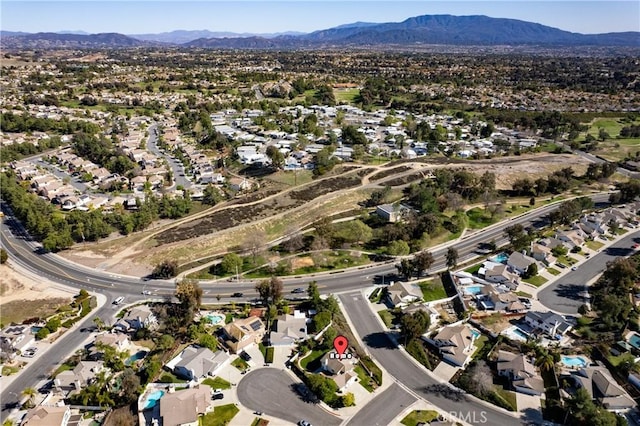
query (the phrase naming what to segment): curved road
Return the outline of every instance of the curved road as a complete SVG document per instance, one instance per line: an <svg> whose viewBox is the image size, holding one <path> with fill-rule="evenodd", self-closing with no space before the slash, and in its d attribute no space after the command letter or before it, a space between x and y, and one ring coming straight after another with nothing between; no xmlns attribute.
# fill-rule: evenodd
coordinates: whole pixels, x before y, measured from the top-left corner
<svg viewBox="0 0 640 426"><path fill-rule="evenodd" d="M149 290L151 294L150 298L169 298L173 296L176 280L155 280L145 281L137 277L123 276L75 264L51 253L43 253L40 244L31 240L20 223L13 218L11 210L5 203L0 201L0 207L5 215L0 234L0 243L9 253L10 261L38 276L69 286L102 293L107 296L107 305L93 314L107 320L114 315L114 311L110 304L115 297L125 296L128 302L143 299L142 291ZM311 280L317 280L321 292L325 294L356 290L372 285L374 275L396 274L396 268L393 262L331 273L285 278L285 295L295 288L306 284ZM35 385L40 377L44 377L51 369L51 364L39 359L34 362L0 394L2 402L1 421L5 419L13 405L17 404L18 396L24 388ZM238 283L201 281L205 302L215 303L219 294L223 301L236 300L247 301L257 297L253 282L242 282ZM458 250L460 263L476 257L475 251L480 244L495 240L499 245L505 241L503 231L507 223L501 223L465 236L460 241L449 243ZM541 227L544 223L543 217L558 206L548 205L507 221L509 225L519 223L525 226ZM67 355L62 348L75 348L83 342L84 336L78 331L65 334L64 345L57 345L46 357L61 362ZM445 254L448 247L442 247L432 251L436 260L429 272L445 269ZM605 202L608 198L608 193L592 196L595 202ZM240 299L230 299L231 293L244 292L244 297Z"/></svg>
<svg viewBox="0 0 640 426"><path fill-rule="evenodd" d="M557 312L569 315L576 315L580 306L586 303L585 295L585 291L588 291L588 283L603 272L606 268L607 263L619 257L625 257L629 256L635 252L631 245L640 242L640 231L635 231L621 239L580 265L576 271L572 271L564 276L553 282L537 293L537 297L540 302L548 308Z"/></svg>

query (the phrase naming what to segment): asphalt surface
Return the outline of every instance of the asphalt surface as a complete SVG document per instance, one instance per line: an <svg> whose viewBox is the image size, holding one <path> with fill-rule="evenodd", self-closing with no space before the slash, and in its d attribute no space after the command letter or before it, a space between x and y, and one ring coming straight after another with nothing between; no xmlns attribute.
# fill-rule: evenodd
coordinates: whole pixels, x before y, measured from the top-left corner
<svg viewBox="0 0 640 426"><path fill-rule="evenodd" d="M237 392L238 398L242 405L252 410L261 412L296 424L301 420L307 420L313 425L340 425L341 419L326 411L318 405L302 401L301 397L293 388L297 383L284 371L272 368L261 368L247 373L237 386Z"/></svg>
<svg viewBox="0 0 640 426"><path fill-rule="evenodd" d="M33 241L26 233L19 221L15 220L9 207L0 200L0 206L5 215L0 232L0 242L9 254L10 262L33 274L67 286L105 294L108 298L108 304L118 296L125 296L125 304L145 299L160 300L173 297L175 289L175 280L145 280L139 277L124 276L76 264L52 253L44 253L39 243ZM284 293L290 297L292 289L306 286L311 279L317 281L320 293L327 294L351 291L367 287L375 282L375 277L381 275L392 277L397 271L393 262L322 274L315 274L284 279ZM459 264L474 257L479 245L494 240L499 244L505 241L503 233L506 226L518 223L528 226L540 227L545 223L544 216L557 207L552 205L544 207L510 220L507 224L490 227L466 236L453 245L459 252ZM204 293L202 302L211 303L235 301L244 302L256 299L255 282L215 282L199 281ZM7 404L16 403L22 390L37 383L35 379L50 372L52 366L34 362L25 369L8 390L3 388L0 397L2 404L1 421L8 415ZM447 247L431 251L436 260L429 272L445 269L445 255ZM411 375L406 375L405 367L399 367L401 375L395 377L405 384L412 383L412 389L420 386ZM452 408L450 400L443 397L436 399L429 393L424 393L430 401L439 407L439 400L446 404L442 409ZM46 357L59 362L63 361L67 355L62 348ZM382 351L382 355L392 353L391 358L385 358L385 364L393 364L398 351ZM64 345L55 345L66 348L76 348L71 345L82 341L79 335ZM593 196L595 202L607 201L608 194ZM237 298L230 297L235 292L243 293L243 297ZM141 293L146 289L152 294L144 297ZM95 313L100 315L113 313L109 310ZM81 332L77 330L66 334L73 335ZM403 365L411 363L405 359Z"/></svg>
<svg viewBox="0 0 640 426"><path fill-rule="evenodd" d="M160 151L157 145L158 138L157 137L157 125L155 124L148 127L149 137L147 141L147 150L159 157L166 159L172 171L174 180L174 184L172 187L180 185L186 189L190 188L192 186L192 182L186 178L184 166L180 161L172 158L166 154Z"/></svg>
<svg viewBox="0 0 640 426"><path fill-rule="evenodd" d="M640 231L635 231L610 246L581 264L576 271L572 271L557 280L538 292L537 297L540 302L551 310L568 315L577 315L579 307L588 301L585 293L588 289L586 284L601 274L606 268L607 263L621 257L627 257L635 252L631 245L640 242Z"/></svg>
<svg viewBox="0 0 640 426"><path fill-rule="evenodd" d="M441 382L428 373L422 368L416 365L406 352L399 350L389 336L388 332L381 326L374 312L370 309L368 300L358 291L339 295L345 311L355 328L354 332L359 335L364 343L366 351L396 380L406 386L410 391L441 409L471 424L512 425L526 424L528 419L520 419L509 414L504 410L482 402ZM383 417L387 408L384 404L384 393L371 400L370 418Z"/></svg>
<svg viewBox="0 0 640 426"><path fill-rule="evenodd" d="M398 385L399 384L395 383L383 392L358 411L356 415L349 420L346 424L350 426L382 426L392 424L393 420L418 399Z"/></svg>

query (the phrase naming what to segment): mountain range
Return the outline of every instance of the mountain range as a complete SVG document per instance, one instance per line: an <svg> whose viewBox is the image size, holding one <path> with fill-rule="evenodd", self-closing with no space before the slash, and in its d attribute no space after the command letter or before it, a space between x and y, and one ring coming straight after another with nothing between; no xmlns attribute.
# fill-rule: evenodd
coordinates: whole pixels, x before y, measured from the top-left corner
<svg viewBox="0 0 640 426"><path fill-rule="evenodd" d="M530 45L548 47L585 46L621 46L640 47L640 32L627 32L596 34L585 34L575 33L535 23L520 20L482 16L425 15L409 18L401 22L379 23L357 22L306 34L296 33L265 34L214 32L206 30L194 31L180 30L157 34L124 35L116 33L84 34L78 31L71 33L42 33L30 34L1 31L2 45L6 48L64 47L69 48L116 48L166 45L205 48L272 49L377 46L392 45L396 46L437 45L471 46Z"/></svg>

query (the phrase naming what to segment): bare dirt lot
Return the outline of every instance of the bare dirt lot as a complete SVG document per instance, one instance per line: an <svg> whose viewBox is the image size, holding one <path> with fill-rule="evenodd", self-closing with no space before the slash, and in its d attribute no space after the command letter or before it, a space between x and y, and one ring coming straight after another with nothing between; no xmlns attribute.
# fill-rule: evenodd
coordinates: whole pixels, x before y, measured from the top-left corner
<svg viewBox="0 0 640 426"><path fill-rule="evenodd" d="M0 323L7 324L14 322L18 323L27 318L45 317L53 313L60 306L70 303L74 294L72 289L68 290L45 281L41 281L22 275L6 265L0 265L0 294L2 303L0 305Z"/></svg>

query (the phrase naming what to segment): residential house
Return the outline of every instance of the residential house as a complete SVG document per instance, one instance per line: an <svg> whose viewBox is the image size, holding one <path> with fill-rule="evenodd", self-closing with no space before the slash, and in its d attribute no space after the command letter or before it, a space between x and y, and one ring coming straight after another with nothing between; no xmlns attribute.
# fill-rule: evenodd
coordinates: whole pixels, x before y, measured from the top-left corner
<svg viewBox="0 0 640 426"><path fill-rule="evenodd" d="M81 361L71 370L67 370L60 373L54 378L54 384L57 389L64 392L73 392L81 390L85 386L91 383L96 377L100 373L107 370L102 361Z"/></svg>
<svg viewBox="0 0 640 426"><path fill-rule="evenodd" d="M630 409L637 405L631 396L616 382L604 365L598 362L594 365L582 368L576 371L572 371L569 375L564 377L573 381L575 386L584 388L593 399L597 401L608 410L615 411L622 411Z"/></svg>
<svg viewBox="0 0 640 426"><path fill-rule="evenodd" d="M151 308L145 305L141 305L135 307L128 311L119 323L125 322L129 328L136 330L143 328L148 328L152 327L157 323L157 319Z"/></svg>
<svg viewBox="0 0 640 426"><path fill-rule="evenodd" d="M422 298L423 294L421 288L417 285L413 283L397 281L387 288L387 296L391 304L395 306L404 305L408 304Z"/></svg>
<svg viewBox="0 0 640 426"><path fill-rule="evenodd" d="M321 360L322 369L328 374L329 374L336 384L339 391L345 390L349 385L357 380L357 375L354 371L354 364L352 359L340 359L332 358L329 352L322 357Z"/></svg>
<svg viewBox="0 0 640 426"><path fill-rule="evenodd" d="M522 275L526 272L530 265L536 263L535 259L523 254L519 252L513 252L509 257L507 261L507 265L513 269L518 275Z"/></svg>
<svg viewBox="0 0 640 426"><path fill-rule="evenodd" d="M167 363L166 367L172 370L178 376L191 380L198 380L209 376L213 376L223 367L229 363L231 357L226 351L220 351L214 352L207 348L203 347L189 346L183 350L180 354Z"/></svg>
<svg viewBox="0 0 640 426"><path fill-rule="evenodd" d="M501 350L498 352L497 367L497 371L500 376L508 377L511 381L513 386L516 391L530 395L541 395L545 392L544 382L533 363L523 354L517 354Z"/></svg>
<svg viewBox="0 0 640 426"><path fill-rule="evenodd" d="M537 329L542 331L551 337L560 340L573 326L560 315L553 312L541 312L529 311L524 318L524 321L535 330Z"/></svg>
<svg viewBox="0 0 640 426"><path fill-rule="evenodd" d="M584 234L580 231L575 229L570 231L558 231L555 236L558 240L562 241L565 246L569 249L572 249L576 247L582 247L585 241L583 236Z"/></svg>
<svg viewBox="0 0 640 426"><path fill-rule="evenodd" d="M554 237L549 237L547 238L541 239L538 243L545 246L552 250L556 247L560 246L564 246L564 242Z"/></svg>
<svg viewBox="0 0 640 426"><path fill-rule="evenodd" d="M408 207L401 204L384 204L376 207L376 214L381 218L389 222L397 222L403 220L413 210Z"/></svg>
<svg viewBox="0 0 640 426"><path fill-rule="evenodd" d="M486 310L504 311L511 312L520 312L525 310L524 305L520 302L518 297L516 294L506 291L501 291L493 285L484 285L480 294L476 296L479 306Z"/></svg>
<svg viewBox="0 0 640 426"><path fill-rule="evenodd" d="M471 355L475 349L474 343L476 339L476 336L467 325L463 324L443 327L434 337L425 340L437 347L444 361L448 362L454 366L463 367L468 363Z"/></svg>
<svg viewBox="0 0 640 426"><path fill-rule="evenodd" d="M553 265L557 260L552 254L552 249L545 245L537 243L532 243L531 248L531 254L534 259L538 261L542 262L547 266Z"/></svg>
<svg viewBox="0 0 640 426"><path fill-rule="evenodd" d="M97 336L94 342L94 346L95 345L101 344L106 346L113 347L119 352L125 351L129 349L131 342L128 335L121 333L104 333Z"/></svg>
<svg viewBox="0 0 640 426"><path fill-rule="evenodd" d="M24 349L34 343L35 339L34 335L31 332L31 326L22 324L18 325L11 325L5 328L0 331L0 355L10 358L15 356L16 351Z"/></svg>
<svg viewBox="0 0 640 426"><path fill-rule="evenodd" d="M210 386L201 384L197 387L166 393L159 401L161 424L163 426L197 426L199 421L199 416L207 413L210 409L211 396L212 390Z"/></svg>
<svg viewBox="0 0 640 426"><path fill-rule="evenodd" d="M294 311L294 315L282 315L276 318L276 330L270 334L270 341L272 346L289 346L307 338L307 319L305 314L299 311Z"/></svg>
<svg viewBox="0 0 640 426"><path fill-rule="evenodd" d="M265 327L263 322L257 317L251 316L245 319L237 319L233 322L228 324L223 328L224 332L224 337L225 343L233 353L238 353L250 345L261 342L265 333Z"/></svg>
<svg viewBox="0 0 640 426"><path fill-rule="evenodd" d="M504 284L513 289L517 287L519 279L518 274L512 272L508 266L503 264L491 262L485 262L478 272L478 275L484 277L485 280L492 283Z"/></svg>
<svg viewBox="0 0 640 426"><path fill-rule="evenodd" d="M40 405L29 410L22 421L21 426L67 426L71 415L70 407L65 405L61 406L52 406Z"/></svg>

